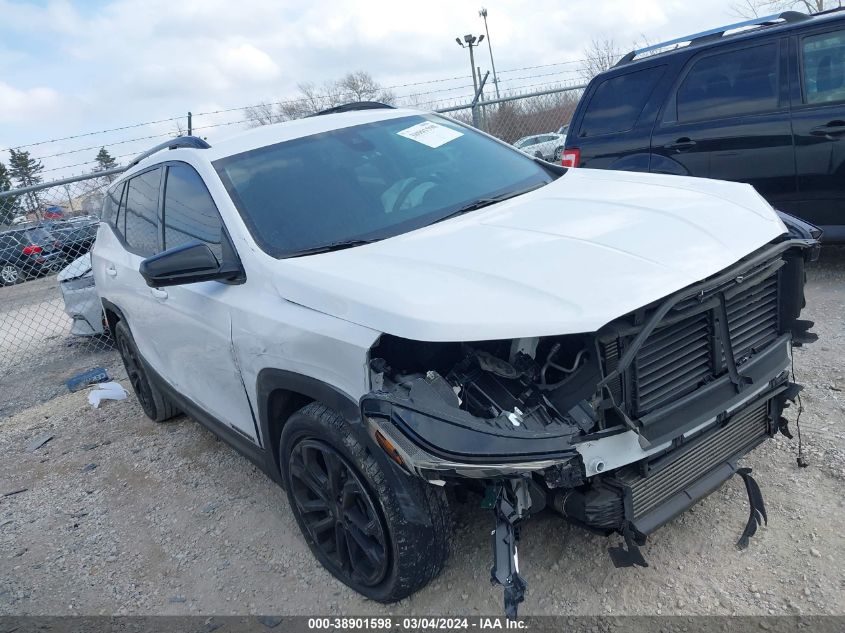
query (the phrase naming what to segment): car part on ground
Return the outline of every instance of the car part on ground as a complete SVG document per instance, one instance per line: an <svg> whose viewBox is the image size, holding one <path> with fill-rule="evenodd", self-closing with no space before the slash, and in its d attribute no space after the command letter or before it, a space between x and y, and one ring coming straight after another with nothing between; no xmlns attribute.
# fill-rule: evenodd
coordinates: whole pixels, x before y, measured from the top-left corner
<svg viewBox="0 0 845 633"><path fill-rule="evenodd" d="M546 164L453 121L400 108L347 108L337 113L260 129L212 147L186 139L146 154L110 188L92 258L95 279L133 387L148 415L159 422L181 409L238 448L287 490L294 514L315 556L340 581L377 600L397 600L431 581L445 561L449 519L443 489L478 490L493 518L493 581L504 587L506 613L515 616L527 586L519 571L517 545L521 523L546 507L594 532L622 534L625 546L609 550L615 565L647 565L638 548L647 536L737 473L745 479L751 511L744 539L766 518L761 491L737 460L784 427L779 418L801 389L790 379L791 345L811 340L809 321L802 321L804 264L819 254L816 228L778 214L749 186L715 181L561 168Z"/></svg>

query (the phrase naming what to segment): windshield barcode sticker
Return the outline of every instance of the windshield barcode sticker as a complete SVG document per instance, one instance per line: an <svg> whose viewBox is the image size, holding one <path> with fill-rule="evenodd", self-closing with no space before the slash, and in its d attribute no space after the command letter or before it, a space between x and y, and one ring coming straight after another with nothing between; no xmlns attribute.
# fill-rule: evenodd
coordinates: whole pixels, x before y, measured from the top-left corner
<svg viewBox="0 0 845 633"><path fill-rule="evenodd" d="M436 148L457 138L464 134L454 130L445 126L430 122L424 122L397 132L398 136L399 135L418 142L433 148Z"/></svg>

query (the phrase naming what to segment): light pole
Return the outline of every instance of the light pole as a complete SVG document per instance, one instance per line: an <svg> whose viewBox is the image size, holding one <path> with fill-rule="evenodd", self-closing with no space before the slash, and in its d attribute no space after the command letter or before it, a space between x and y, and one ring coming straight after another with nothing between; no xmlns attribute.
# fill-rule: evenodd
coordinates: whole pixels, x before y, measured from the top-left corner
<svg viewBox="0 0 845 633"><path fill-rule="evenodd" d="M489 35L489 29L487 23L487 17L488 13L486 8L483 6L479 12L479 16L483 18L485 26L485 31L487 35L488 46L493 76L493 82L495 86L497 99L501 98L500 97L498 82L492 51L491 41Z"/></svg>
<svg viewBox="0 0 845 633"><path fill-rule="evenodd" d="M456 38L456 42L463 48L469 48L471 67L471 71L474 87L474 98L478 91L478 85L474 60L473 48L478 46L483 40L485 36L481 35L477 37L470 34L464 36L462 43L461 38Z"/></svg>

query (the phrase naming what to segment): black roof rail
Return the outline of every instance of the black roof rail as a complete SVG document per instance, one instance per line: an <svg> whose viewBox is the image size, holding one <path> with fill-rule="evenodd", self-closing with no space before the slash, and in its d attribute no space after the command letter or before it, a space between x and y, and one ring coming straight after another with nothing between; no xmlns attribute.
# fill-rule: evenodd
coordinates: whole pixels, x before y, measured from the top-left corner
<svg viewBox="0 0 845 633"><path fill-rule="evenodd" d="M719 27L677 38L631 51L622 57L615 66L623 65L631 62L639 55L672 45L686 43L692 44L719 38L724 36L726 32L742 28L756 26L770 26L781 20L785 23L794 23L809 20L812 16L796 11L785 11L780 13L756 18Z"/></svg>
<svg viewBox="0 0 845 633"><path fill-rule="evenodd" d="M346 112L359 110L380 109L395 109L395 106L379 102L371 101L360 101L358 102L352 102L336 106L320 111L308 116L316 116Z"/></svg>
<svg viewBox="0 0 845 633"><path fill-rule="evenodd" d="M180 136L164 142L140 154L129 163L127 167L132 167L148 157L160 151L167 149L189 148L200 149L207 149L211 147L209 143L201 138L193 136Z"/></svg>

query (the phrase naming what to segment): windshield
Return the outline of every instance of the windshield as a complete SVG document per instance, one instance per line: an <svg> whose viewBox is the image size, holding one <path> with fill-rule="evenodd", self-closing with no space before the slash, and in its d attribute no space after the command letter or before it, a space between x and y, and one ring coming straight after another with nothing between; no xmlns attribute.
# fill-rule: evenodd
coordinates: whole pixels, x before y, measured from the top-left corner
<svg viewBox="0 0 845 633"><path fill-rule="evenodd" d="M216 161L213 164L257 243L271 256L288 257L306 254L324 247L341 247L394 236L441 220L481 199L507 197L550 182L555 176L530 158L471 129L436 116L420 115L349 127L268 146Z"/></svg>

